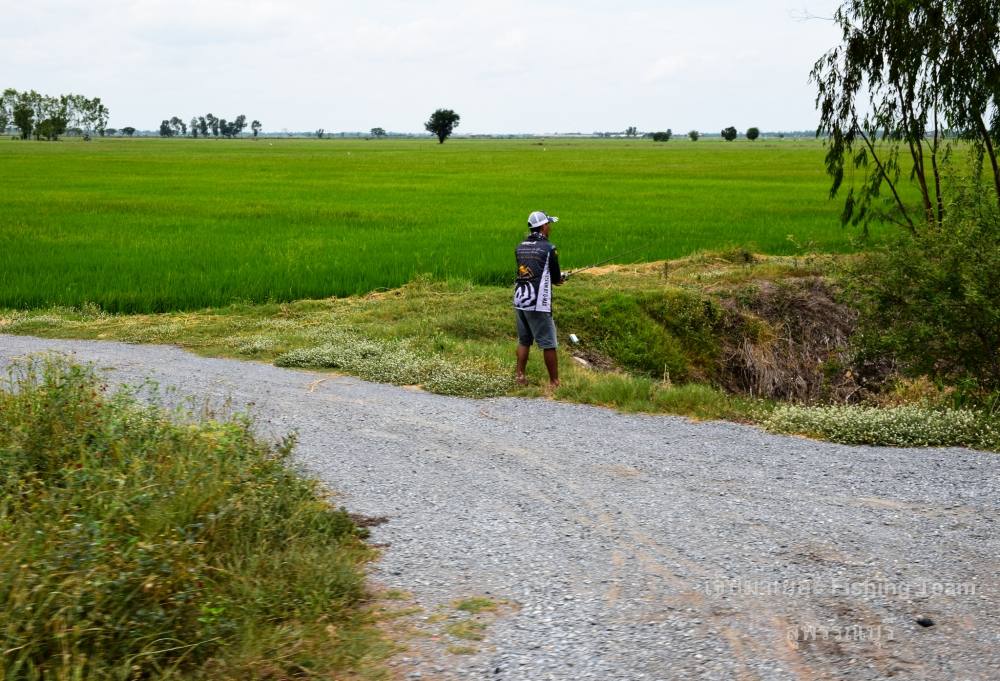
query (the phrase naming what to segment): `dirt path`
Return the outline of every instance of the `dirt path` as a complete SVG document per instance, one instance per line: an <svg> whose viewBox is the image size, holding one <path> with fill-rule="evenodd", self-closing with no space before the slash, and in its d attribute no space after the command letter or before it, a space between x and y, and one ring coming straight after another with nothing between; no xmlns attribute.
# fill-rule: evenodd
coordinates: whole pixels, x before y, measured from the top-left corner
<svg viewBox="0 0 1000 681"><path fill-rule="evenodd" d="M624 415L601 409L539 400L503 399L475 401L238 361L199 358L174 348L0 336L0 365L33 352L56 349L106 368L109 381L135 383L149 376L183 395L250 409L268 435L299 431L298 463L341 493L350 511L389 519L373 530L373 541L387 545L372 579L422 609L399 619L408 626L410 650L396 660L401 678L580 679L1000 679L1000 538L1000 455L955 449L900 449L849 447L770 435L748 427L667 417ZM499 601L499 609L473 616L455 609L455 600L479 595Z"/></svg>

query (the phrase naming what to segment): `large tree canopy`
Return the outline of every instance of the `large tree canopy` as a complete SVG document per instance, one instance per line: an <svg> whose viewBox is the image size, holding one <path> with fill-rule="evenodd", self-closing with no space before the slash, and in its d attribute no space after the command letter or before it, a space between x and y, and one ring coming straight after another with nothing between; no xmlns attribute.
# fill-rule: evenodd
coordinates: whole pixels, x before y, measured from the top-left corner
<svg viewBox="0 0 1000 681"><path fill-rule="evenodd" d="M833 16L842 32L842 43L818 59L810 75L818 90L816 103L821 115L818 134L828 136L827 170L833 178L831 197L837 194L845 178L845 166L851 165L860 171L861 185L849 187L842 217L845 222L866 224L874 217L891 219L915 232L921 222L935 226L943 223L947 202L942 170L952 137L970 140L980 159L987 160L992 171L988 179L1000 203L1000 170L995 149L1000 130L997 106L1000 91L1000 0L847 0ZM905 169L919 189L920 207L908 205L898 187Z"/></svg>
<svg viewBox="0 0 1000 681"><path fill-rule="evenodd" d="M429 120L424 124L427 131L438 136L439 143L443 143L452 133L455 127L459 127L460 115L449 109L437 109L431 116Z"/></svg>

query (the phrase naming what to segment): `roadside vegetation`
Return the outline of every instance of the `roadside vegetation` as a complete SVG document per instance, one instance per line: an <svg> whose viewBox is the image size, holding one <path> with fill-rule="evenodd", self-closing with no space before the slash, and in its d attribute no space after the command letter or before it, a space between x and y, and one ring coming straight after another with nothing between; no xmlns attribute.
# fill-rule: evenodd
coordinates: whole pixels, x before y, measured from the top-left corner
<svg viewBox="0 0 1000 681"><path fill-rule="evenodd" d="M998 402L991 386L928 373L922 365L874 355L861 344L876 312L844 286L845 277L870 262L867 257L826 255L765 256L736 248L672 261L608 267L579 275L557 290L556 313L561 335L560 360L562 386L551 395L557 399L619 409L758 423L772 430L854 443L887 444L945 444L998 448L989 434L996 427ZM0 333L174 344L202 354L270 362L278 365L339 372L371 380L422 387L436 393L474 397L546 395L546 381L537 348L529 367L529 387L513 384L514 334L508 287L481 286L467 281L437 281L426 275L393 290L348 297L264 305L236 305L199 311L148 315L113 315L95 306L0 312ZM918 429L906 441L882 420L878 408L906 406L892 423L930 423L933 437ZM569 333L579 336L579 345L568 342ZM896 332L906 338L905 324ZM833 404L841 411L822 411Z"/></svg>
<svg viewBox="0 0 1000 681"><path fill-rule="evenodd" d="M199 311L146 315L110 315L95 305L0 313L0 332L60 337L109 339L141 343L172 343L203 354L268 361L285 366L334 370L368 379L406 385L417 384L439 393L482 397L509 394L537 396L545 392L540 357L529 363L530 386L521 389L513 384L513 320L509 288L478 285L461 280L437 281L425 275L398 289L358 296L265 305L236 305ZM749 398L777 397L792 389L764 366L750 370L748 361L771 362L771 338L782 334L765 331L766 321L746 309L746 323L734 306L752 302L755 279L784 280L793 288L815 280L817 263L799 258L759 257L740 250L662 263L611 267L577 276L558 290L556 313L562 336L562 385L555 397L631 410L680 413L706 418L743 418L754 400L728 396L723 388L728 384ZM732 358L744 340L727 341L722 334L728 328L738 338L759 337L760 349ZM820 375L806 391L822 392ZM570 332L582 339L578 347L567 342Z"/></svg>
<svg viewBox="0 0 1000 681"><path fill-rule="evenodd" d="M390 652L367 610L363 566L374 555L345 511L336 509L314 482L300 478L284 463L294 441L272 446L255 439L244 420L199 420L166 411L128 392L109 393L93 370L59 360L35 360L14 366L0 388L0 649L0 677L8 679L202 679L377 678L379 661Z"/></svg>

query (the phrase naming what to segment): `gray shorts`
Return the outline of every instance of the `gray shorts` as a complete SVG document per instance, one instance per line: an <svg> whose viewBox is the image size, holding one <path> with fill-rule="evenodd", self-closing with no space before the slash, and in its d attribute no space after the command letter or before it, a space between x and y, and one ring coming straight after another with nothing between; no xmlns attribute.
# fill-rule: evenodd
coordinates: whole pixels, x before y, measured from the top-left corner
<svg viewBox="0 0 1000 681"><path fill-rule="evenodd" d="M557 345L556 329L551 312L544 312L515 309L517 325L518 340L520 345L530 347L535 341L541 349L555 349Z"/></svg>

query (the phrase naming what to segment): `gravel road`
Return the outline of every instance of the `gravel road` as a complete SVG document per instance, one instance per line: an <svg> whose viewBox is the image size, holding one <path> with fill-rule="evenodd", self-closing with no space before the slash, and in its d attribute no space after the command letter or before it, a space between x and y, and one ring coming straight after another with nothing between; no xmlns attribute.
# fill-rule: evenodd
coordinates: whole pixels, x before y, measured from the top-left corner
<svg viewBox="0 0 1000 681"><path fill-rule="evenodd" d="M39 351L61 351L106 369L111 382L137 383L148 376L185 394L251 411L268 436L298 431L297 464L333 487L351 512L389 519L372 530L372 541L385 545L382 559L372 569L373 584L409 592L422 610L405 618L409 650L392 661L400 679L774 679L1000 679L1000 526L1000 455L957 449L903 449L850 447L767 434L744 425L629 414L544 400L451 398L334 375L287 370L263 364L201 358L171 347L0 336L0 364ZM484 594L503 603L496 611L476 615L483 641L458 640L443 631L469 615L454 610L454 600Z"/></svg>

